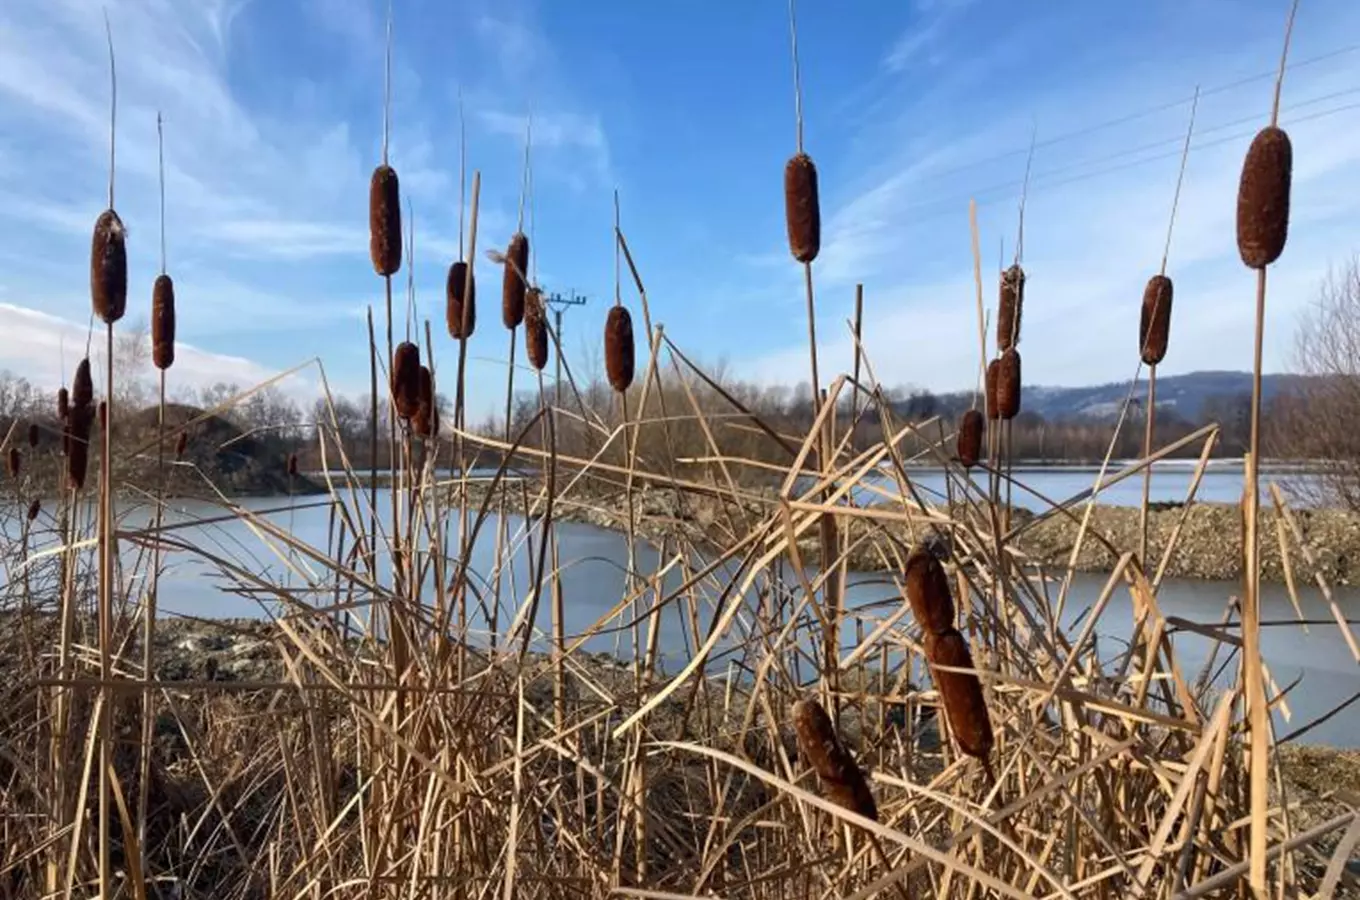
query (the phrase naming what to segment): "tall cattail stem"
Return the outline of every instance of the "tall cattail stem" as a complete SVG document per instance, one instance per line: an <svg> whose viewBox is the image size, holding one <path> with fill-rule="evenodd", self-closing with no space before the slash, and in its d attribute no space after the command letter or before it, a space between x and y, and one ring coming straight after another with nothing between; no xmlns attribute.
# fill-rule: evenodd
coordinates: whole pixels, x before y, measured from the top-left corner
<svg viewBox="0 0 1360 900"><path fill-rule="evenodd" d="M1153 466L1148 464L1143 473L1142 500L1140 514L1140 562L1146 574L1148 570L1149 532L1149 508ZM1145 428L1143 444L1143 459L1151 456L1154 439L1156 408L1156 381L1157 365L1151 365L1149 371L1145 416Z"/></svg>

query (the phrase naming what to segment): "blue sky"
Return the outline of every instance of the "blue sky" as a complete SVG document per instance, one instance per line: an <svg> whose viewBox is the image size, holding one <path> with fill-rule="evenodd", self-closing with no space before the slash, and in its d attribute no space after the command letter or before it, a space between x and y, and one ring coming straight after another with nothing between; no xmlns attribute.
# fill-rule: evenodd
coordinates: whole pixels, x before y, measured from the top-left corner
<svg viewBox="0 0 1360 900"><path fill-rule="evenodd" d="M1013 253L1019 195L1032 129L1038 137L1026 221L1027 300L1022 348L1028 382L1066 385L1126 379L1133 374L1141 287L1159 264L1191 94L1204 88L1170 262L1177 293L1167 373L1251 365L1253 276L1237 260L1232 224L1240 160L1251 135L1266 119L1286 8L1284 0L1026 4L1024 19L1010 0L803 1L798 9L807 148L820 166L824 236L816 271L823 379L850 368L847 326L856 282L865 284L866 349L880 381L950 390L972 384L978 352L967 201L978 199L987 303L993 302L1000 241ZM614 283L612 190L621 191L623 226L647 285L654 319L691 355L741 376L785 383L807 378L802 273L787 253L782 214L782 165L795 146L786 4L777 0L620 3L516 0L396 0L391 156L414 212L416 304L433 321L440 357L452 361L456 347L442 332L443 275L458 246L459 91L465 102L469 165L483 173L478 262L484 307L470 353L474 412L500 405L508 339L496 316L499 278L480 251L503 246L516 225L525 120L534 120L532 229L537 277L547 289L584 291L593 302L567 315L566 344L580 368L589 369ZM363 311L383 298L367 257L367 181L381 151L384 0L109 0L119 71L117 206L130 230L130 322L145 317L158 261L155 114L165 114L169 267L178 284L182 349L171 383L256 382L317 355L334 389L359 392L367 385ZM106 196L108 78L101 6L91 0L10 0L0 9L0 365L54 385L62 341L69 370L88 323L88 234ZM1302 0L1283 100L1296 160L1292 239L1272 278L1266 366L1287 366L1294 320L1328 267L1360 249L1360 8L1351 0ZM623 289L641 327L634 291ZM314 391L311 373L293 390Z"/></svg>

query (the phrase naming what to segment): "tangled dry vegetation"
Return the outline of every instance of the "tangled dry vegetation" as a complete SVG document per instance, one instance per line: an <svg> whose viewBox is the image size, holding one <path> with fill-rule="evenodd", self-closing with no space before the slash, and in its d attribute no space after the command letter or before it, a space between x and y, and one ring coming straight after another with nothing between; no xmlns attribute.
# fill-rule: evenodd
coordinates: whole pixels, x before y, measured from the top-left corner
<svg viewBox="0 0 1360 900"><path fill-rule="evenodd" d="M479 175L473 173L467 255L451 264L446 320L458 362L446 364L426 324L392 322L391 281L403 266L399 187L385 154L372 179L372 259L387 289L386 347L369 319L374 378L387 375L394 415L372 441L391 444L391 491L353 477L329 481L327 538L313 545L266 516L219 497L220 515L247 527L256 546L232 551L193 541L182 524L137 525L115 505L108 427L92 425L88 364L65 420L68 473L55 502L28 515L27 498L52 486L27 483L6 503L4 621L0 644L0 897L489 897L1086 897L1333 896L1357 888L1347 862L1360 835L1359 798L1333 776L1297 778L1267 711L1281 692L1261 663L1254 580L1203 630L1219 647L1201 673L1182 668L1157 603L1158 560L1135 547L1108 547L1116 562L1099 596L1073 596L1065 571L1046 571L1015 551L1006 495L1006 424L1019 407L1021 260L1001 278L1004 315L983 423L973 414L960 429L882 422L870 447L851 447L839 400L861 411L879 394L872 359L857 347L850 371L821 382L814 348L811 375L827 392L806 435L782 435L732 402L731 417L667 407L654 393L660 367L671 366L685 385L713 384L654 324L640 275L617 223L646 339L636 359L631 314L621 300L609 311L606 360L620 415L609 423L567 398L531 418L546 450L523 449L524 431L490 439L466 428L462 373L473 328ZM571 634L554 513L592 477L624 484L625 589L590 627ZM639 454L639 436L691 416L706 432L754 428L786 455L777 504L750 503L714 441L712 477L684 477L671 454ZM200 629L156 620L160 573L168 556L197 560L224 590L257 600L269 623ZM126 257L112 192L96 233L91 285L110 340L126 303ZM821 243L815 166L801 146L786 171L790 249L809 276ZM534 271L522 220L499 263L511 359ZM540 467L542 479L478 486L434 474L482 449ZM656 521L633 497L642 483L686 501L717 498L727 540L681 516ZM892 575L898 599L866 608L846 604L847 559L869 553ZM1120 654L1099 656L1093 638L1115 593L1127 593L1138 616ZM921 499L903 463L908 437L951 476L946 503ZM1279 214L1278 178L1254 169L1243 181L1247 217ZM1261 273L1283 247L1279 222L1247 227L1243 258ZM557 454L552 430L569 417L596 436L593 458ZM662 620L677 621L689 662L670 675L657 668ZM333 419L315 427L325 470L353 475ZM451 369L458 394L452 423L431 420L433 385ZM148 453L169 469L184 422L163 422ZM543 385L545 317L532 307L531 376ZM632 651L607 661L581 648L599 635L620 635ZM480 532L496 535L491 570L473 571L469 549ZM979 373L986 364L981 265L977 264ZM1078 496L1056 513L1080 519L1091 507ZM158 291L158 320L173 319L173 294ZM1149 427L1147 452L1131 476L1162 454ZM1251 206L1254 183L1274 190L1263 209ZM817 540L817 569L802 554L803 536ZM644 532L660 563L638 563ZM1280 163L1280 138L1272 131L1265 163ZM970 467L992 475L985 490L966 477ZM854 491L874 475L876 503ZM1213 442L1212 425L1185 440ZM1237 668L1225 685L1211 670Z"/></svg>

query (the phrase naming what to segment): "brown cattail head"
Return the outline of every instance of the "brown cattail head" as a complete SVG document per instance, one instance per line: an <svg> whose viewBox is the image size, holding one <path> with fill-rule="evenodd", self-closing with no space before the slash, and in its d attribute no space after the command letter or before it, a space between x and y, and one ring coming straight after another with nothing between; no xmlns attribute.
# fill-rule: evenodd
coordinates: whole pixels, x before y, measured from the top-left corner
<svg viewBox="0 0 1360 900"><path fill-rule="evenodd" d="M40 440L40 433L39 426L35 423L30 423L28 427L27 440L30 448L36 448Z"/></svg>
<svg viewBox="0 0 1360 900"><path fill-rule="evenodd" d="M976 409L971 409L964 412L959 420L957 443L957 455L960 462L964 467L970 468L978 463L981 453L981 447L984 429L984 420L983 413Z"/></svg>
<svg viewBox="0 0 1360 900"><path fill-rule="evenodd" d="M905 577L907 596L914 615L926 634L945 632L953 627L955 612L948 577L942 564L935 554L925 547L918 547L909 554L905 569Z"/></svg>
<svg viewBox="0 0 1360 900"><path fill-rule="evenodd" d="M296 478L298 475L298 461L296 452L290 452L287 457L286 464L286 470L289 478Z"/></svg>
<svg viewBox="0 0 1360 900"><path fill-rule="evenodd" d="M85 484L89 455L90 433L95 411L87 404L85 405L73 405L70 409L66 434L66 449L68 484L72 490L82 490Z"/></svg>
<svg viewBox="0 0 1360 900"><path fill-rule="evenodd" d="M615 305L608 313L605 330L605 357L607 376L611 385L616 391L623 392L627 390L632 382L634 374L634 341L631 316L626 308L621 305Z"/></svg>
<svg viewBox="0 0 1360 900"><path fill-rule="evenodd" d="M529 245L527 237L521 232L516 232L510 240L505 256L503 281L502 316L504 326L509 329L517 328L524 318L526 289L525 279L528 273Z"/></svg>
<svg viewBox="0 0 1360 900"><path fill-rule="evenodd" d="M526 294L525 331L526 353L533 367L540 371L544 369L548 361L549 353L549 345L546 321L546 313L541 291L537 288L531 288Z"/></svg>
<svg viewBox="0 0 1360 900"><path fill-rule="evenodd" d="M173 365L175 354L175 344L176 322L174 285L172 278L167 274L162 273L155 280L153 287L152 319L151 323L153 364L160 370L167 370Z"/></svg>
<svg viewBox="0 0 1360 900"><path fill-rule="evenodd" d="M176 441L175 452L176 459L182 459L187 449L188 437L188 432L180 432Z"/></svg>
<svg viewBox="0 0 1360 900"><path fill-rule="evenodd" d="M449 268L446 286L446 316L448 331L451 337L462 340L470 337L475 329L476 319L475 288L475 277L469 286L468 279L468 264L464 261L455 261Z"/></svg>
<svg viewBox="0 0 1360 900"><path fill-rule="evenodd" d="M1012 419L1019 413L1021 404L1021 359L1017 349L1011 348L1001 355L998 361L998 371L996 380L997 410L1001 419L1006 420Z"/></svg>
<svg viewBox="0 0 1360 900"><path fill-rule="evenodd" d="M974 673L943 671L938 666L969 669L974 667L967 643L958 631L952 628L940 634L927 634L925 638L926 655L952 732L960 750L968 755L985 760L993 747L994 739L988 711L978 677Z"/></svg>
<svg viewBox="0 0 1360 900"><path fill-rule="evenodd" d="M812 160L807 154L799 153L792 157L786 164L784 175L784 186L788 239L792 255L799 262L810 263L817 257L820 247L820 217L817 170Z"/></svg>
<svg viewBox="0 0 1360 900"><path fill-rule="evenodd" d="M41 511L41 500L36 498L30 502L27 512L27 519L30 523L37 518Z"/></svg>
<svg viewBox="0 0 1360 900"><path fill-rule="evenodd" d="M117 213L112 209L106 209L98 218L94 226L90 268L92 305L94 313L107 324L113 324L123 317L126 309L127 281L126 230Z"/></svg>
<svg viewBox="0 0 1360 900"><path fill-rule="evenodd" d="M11 478L16 478L20 475L22 468L22 456L18 447L11 446L8 450L7 459L7 469L8 473Z"/></svg>
<svg viewBox="0 0 1360 900"><path fill-rule="evenodd" d="M381 276L390 276L400 271L402 255L402 231L399 183L397 174L393 168L385 164L376 167L372 174L370 189L370 257L376 272Z"/></svg>
<svg viewBox="0 0 1360 900"><path fill-rule="evenodd" d="M93 401L93 388L90 364L88 358L84 358L78 364L73 381L70 402L73 407L91 408Z"/></svg>
<svg viewBox="0 0 1360 900"><path fill-rule="evenodd" d="M1003 272L1000 281L1000 291L997 322L997 344L998 352L1004 352L1019 343L1024 296L1025 274L1019 264L1014 264Z"/></svg>
<svg viewBox="0 0 1360 900"><path fill-rule="evenodd" d="M1287 240L1292 174L1292 144L1284 129L1272 125L1262 129L1254 138L1245 157L1239 188L1236 219L1237 241L1241 258L1248 267L1258 269L1264 268L1277 260L1283 251Z"/></svg>
<svg viewBox="0 0 1360 900"><path fill-rule="evenodd" d="M1000 366L999 361L995 359L988 363L985 374L984 390L986 405L986 415L988 419L994 421L1000 419L998 400L998 378Z"/></svg>
<svg viewBox="0 0 1360 900"><path fill-rule="evenodd" d="M63 386L57 391L57 414L60 421L65 422L69 414L70 400L70 395L68 389Z"/></svg>
<svg viewBox="0 0 1360 900"><path fill-rule="evenodd" d="M434 436L438 430L437 412L432 374L428 367L422 365L419 369L418 378L418 407L416 415L412 421L412 427L417 435L427 438Z"/></svg>
<svg viewBox="0 0 1360 900"><path fill-rule="evenodd" d="M419 373L421 367L419 349L413 342L401 342L394 351L391 373L391 390L393 402L399 417L409 420L417 414L419 405Z"/></svg>
<svg viewBox="0 0 1360 900"><path fill-rule="evenodd" d="M1164 358L1168 348L1170 320L1173 298L1173 283L1169 277L1159 274L1149 279L1144 292L1140 320L1140 353L1143 363L1157 366Z"/></svg>
<svg viewBox="0 0 1360 900"><path fill-rule="evenodd" d="M793 718L799 753L816 771L826 799L842 807L876 821L878 817L875 801L862 772L849 752L842 744L827 713L815 700L803 699L793 705Z"/></svg>

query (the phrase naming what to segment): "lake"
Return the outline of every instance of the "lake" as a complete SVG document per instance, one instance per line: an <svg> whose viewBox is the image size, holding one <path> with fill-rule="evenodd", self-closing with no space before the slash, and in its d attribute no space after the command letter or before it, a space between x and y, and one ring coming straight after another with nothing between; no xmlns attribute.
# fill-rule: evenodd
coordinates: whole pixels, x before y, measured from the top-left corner
<svg viewBox="0 0 1360 900"><path fill-rule="evenodd" d="M1288 696L1294 716L1278 723L1282 734L1318 716L1360 689L1360 670L1334 624L1313 625L1307 633L1294 623L1264 628L1263 653L1278 685L1303 680ZM622 535L588 525L566 522L557 524L567 635L587 633L623 597L627 574L627 547ZM221 574L190 553L169 553L160 602L164 614L211 618L262 616L267 605L238 591ZM184 502L168 519L188 525L174 536L270 578L301 586L301 577L286 573L282 544L273 552L243 520L192 524L222 514L219 506ZM1158 598L1164 613L1207 625L1217 625L1228 598L1240 591L1236 583L1184 580L1163 582ZM288 497L244 500L241 505L261 513L275 509L265 517L315 547L326 548L330 514L317 497L298 498L290 509ZM866 634L902 602L887 573L858 573L848 579L847 610L862 619ZM501 629L513 616L513 608L531 593L528 558L523 545L523 518L509 515L506 531L518 543L512 564L499 574L503 583ZM682 609L673 604L662 613L659 639L662 669L675 673L691 655L693 635ZM1116 654L1131 631L1134 613L1127 590L1121 588L1110 602L1096 631L1103 657ZM495 578L497 522L493 517L484 524L472 553L472 585L487 595ZM1073 639L1082 628L1079 619L1107 580L1104 575L1077 575L1062 620ZM1304 741L1360 746L1360 716L1348 710L1306 735ZM1185 631L1172 637L1185 677L1193 679L1208 656L1208 640ZM1283 586L1265 585L1262 621L1283 623L1295 617ZM593 652L631 653L630 633L594 634L582 647ZM1306 619L1331 619L1316 590L1304 590L1302 600ZM638 569L644 576L657 571L657 550L639 546ZM1337 593L1352 619L1360 608L1360 591L1345 588ZM146 508L125 510L123 529L140 527L148 520ZM550 629L550 605L545 591L536 622L541 636ZM715 662L716 669L735 657L742 647L729 640L719 646L728 655ZM390 492L381 491L381 521L390 522ZM854 625L848 620L842 636L846 650L855 644ZM488 616L478 614L472 624L485 636ZM667 589L680 585L680 575L672 571L664 581ZM713 609L706 605L697 613L706 628ZM716 578L705 596L716 597L724 581ZM738 619L748 629L753 627L753 608Z"/></svg>

